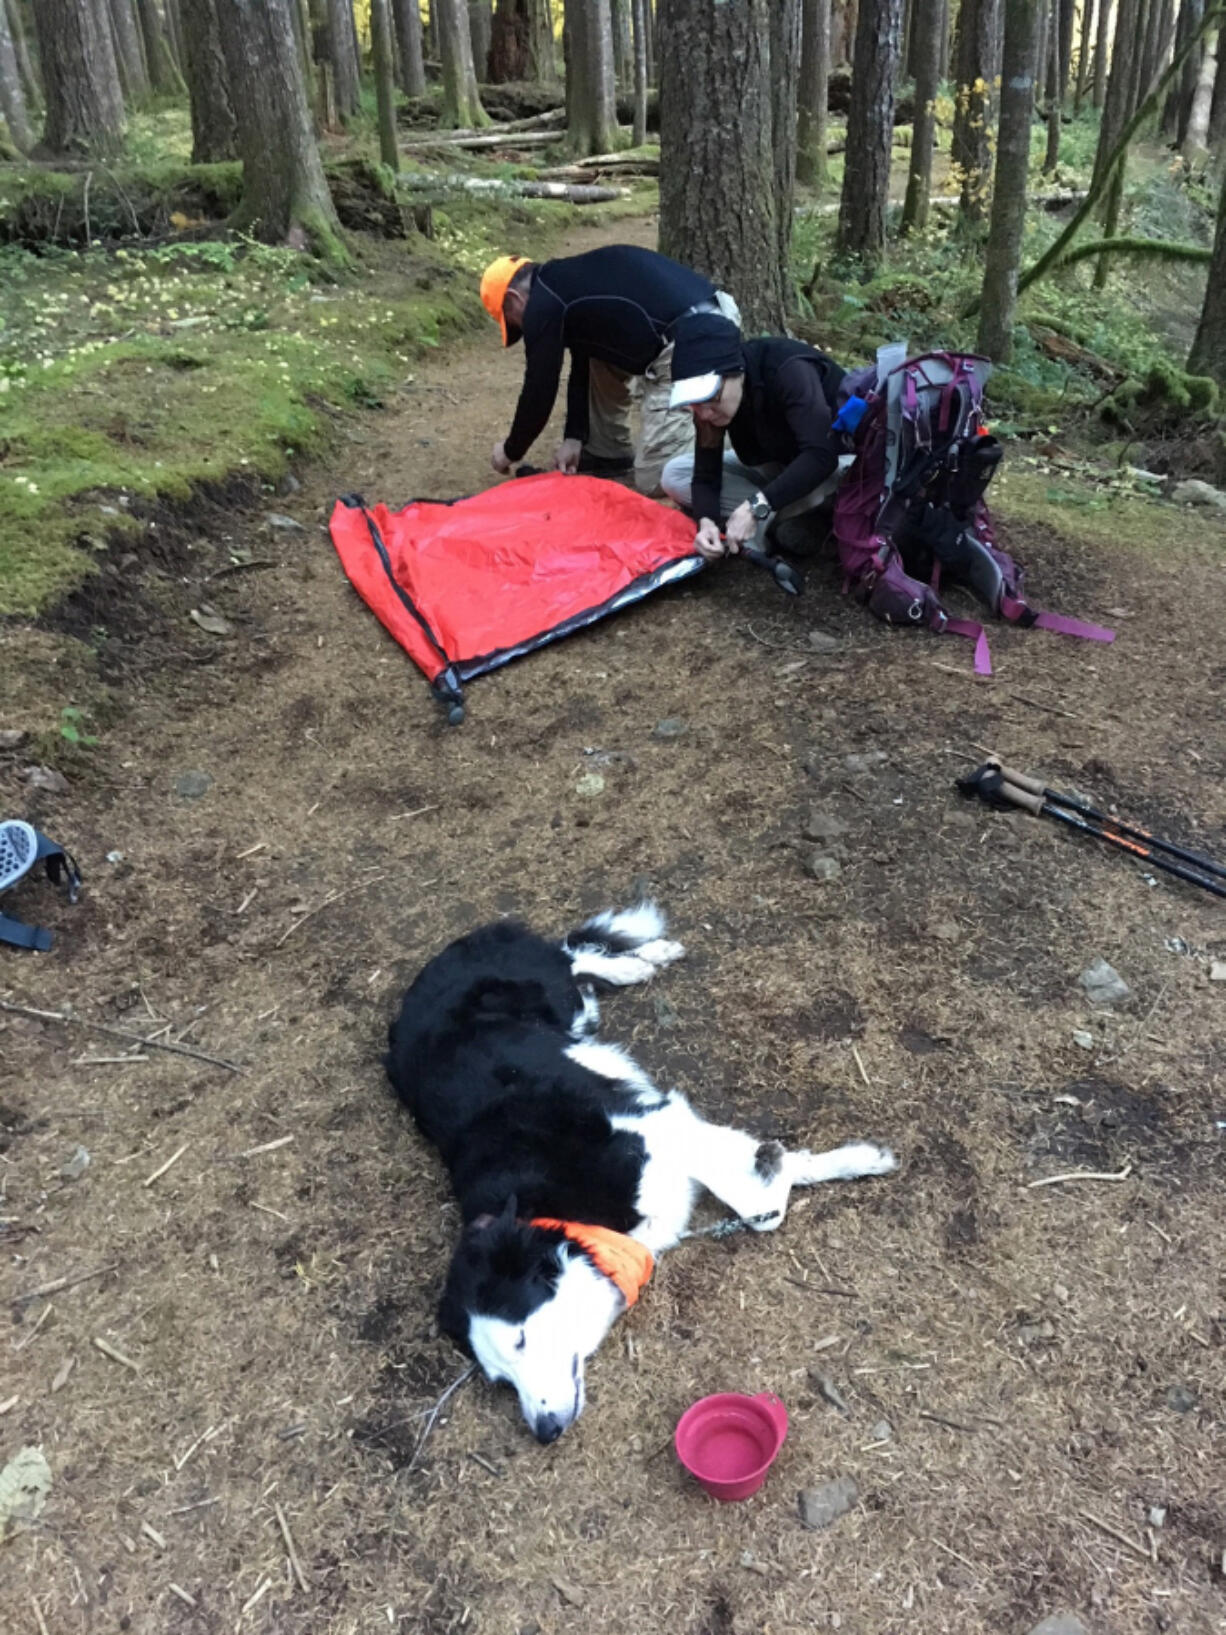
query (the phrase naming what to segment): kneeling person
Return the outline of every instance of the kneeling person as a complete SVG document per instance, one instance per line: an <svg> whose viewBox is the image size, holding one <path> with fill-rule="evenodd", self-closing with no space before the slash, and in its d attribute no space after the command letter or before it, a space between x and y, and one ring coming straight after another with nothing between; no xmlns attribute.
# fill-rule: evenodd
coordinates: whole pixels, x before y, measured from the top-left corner
<svg viewBox="0 0 1226 1635"><path fill-rule="evenodd" d="M664 493L699 523L694 547L708 558L737 551L760 533L759 545L771 529L772 543L799 550L816 539L815 517L801 521L833 495L844 441L834 425L843 370L834 360L803 342L769 336L733 344L721 329L697 320L675 348L671 404L689 408L695 424L695 452L670 459L661 478ZM725 433L732 447L725 451Z"/></svg>

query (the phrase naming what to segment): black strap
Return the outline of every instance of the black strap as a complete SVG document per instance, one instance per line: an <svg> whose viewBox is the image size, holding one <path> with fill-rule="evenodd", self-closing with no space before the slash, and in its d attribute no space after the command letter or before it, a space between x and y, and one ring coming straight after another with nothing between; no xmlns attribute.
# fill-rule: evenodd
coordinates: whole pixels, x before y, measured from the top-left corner
<svg viewBox="0 0 1226 1635"><path fill-rule="evenodd" d="M0 914L0 941L21 948L45 952L51 948L53 940L51 933L43 928L29 926L7 915Z"/></svg>

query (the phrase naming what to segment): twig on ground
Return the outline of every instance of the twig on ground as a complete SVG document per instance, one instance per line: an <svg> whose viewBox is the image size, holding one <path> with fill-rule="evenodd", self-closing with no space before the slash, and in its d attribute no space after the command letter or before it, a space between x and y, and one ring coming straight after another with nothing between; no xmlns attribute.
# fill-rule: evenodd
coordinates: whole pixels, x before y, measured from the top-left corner
<svg viewBox="0 0 1226 1635"><path fill-rule="evenodd" d="M17 1405L20 1400L19 1394L16 1394L0 1403L0 1415L4 1415L13 1409Z"/></svg>
<svg viewBox="0 0 1226 1635"><path fill-rule="evenodd" d="M188 1606L194 1608L198 1605L197 1599L176 1583L171 1581L168 1586L169 1590Z"/></svg>
<svg viewBox="0 0 1226 1635"><path fill-rule="evenodd" d="M239 1615L240 1619L249 1611L255 1607L271 1587L271 1580L262 1575L255 1590L243 1605Z"/></svg>
<svg viewBox="0 0 1226 1635"><path fill-rule="evenodd" d="M226 575L251 569L278 568L282 566L281 562L271 559L253 559L244 561L237 561L226 564L205 576L205 583Z"/></svg>
<svg viewBox="0 0 1226 1635"><path fill-rule="evenodd" d="M787 651L802 653L811 658L817 658L830 655L823 655L814 648L802 643L780 642L772 641L759 634L751 623L747 623L744 628L751 638L769 650L782 652Z"/></svg>
<svg viewBox="0 0 1226 1635"><path fill-rule="evenodd" d="M468 1365L443 1391L429 1410L406 1470L412 1473L426 1444L434 1429L441 1411L453 1394L471 1379L477 1370L477 1365L473 1363Z"/></svg>
<svg viewBox="0 0 1226 1635"><path fill-rule="evenodd" d="M1128 1536L1100 1518L1087 1511L1078 1512L1082 1519L1090 1523L1147 1562L1151 1562L1151 1555L1149 1551Z"/></svg>
<svg viewBox="0 0 1226 1635"><path fill-rule="evenodd" d="M222 1067L235 1074L243 1074L246 1070L232 1062L188 1046L128 1032L108 1024L81 1017L70 1010L60 1012L42 1010L0 999L0 1010L37 1019L75 1025L101 1032L145 1048L154 1048L204 1061Z"/></svg>
<svg viewBox="0 0 1226 1635"><path fill-rule="evenodd" d="M239 1153L238 1157L244 1159L276 1150L294 1141L295 1137L292 1133L276 1139L254 1146Z"/></svg>
<svg viewBox="0 0 1226 1635"><path fill-rule="evenodd" d="M124 1065L132 1063L148 1062L151 1058L142 1054L128 1054L119 1056L108 1056L92 1057L84 1056L74 1059L72 1066L93 1065Z"/></svg>
<svg viewBox="0 0 1226 1635"><path fill-rule="evenodd" d="M166 1548L166 1541L163 1535L159 1532L147 1521L142 1521L140 1531L147 1538L160 1550Z"/></svg>
<svg viewBox="0 0 1226 1635"><path fill-rule="evenodd" d="M254 855L267 847L267 842L259 841L236 855L236 860L244 860Z"/></svg>
<svg viewBox="0 0 1226 1635"><path fill-rule="evenodd" d="M287 1519L280 1504L276 1503L273 1508L282 1534L293 1573L301 1589L305 1594L308 1590L308 1584L300 1562Z"/></svg>
<svg viewBox="0 0 1226 1635"><path fill-rule="evenodd" d="M393 815L388 821L393 822L402 821L430 813L438 809L437 803L424 805L408 811Z"/></svg>
<svg viewBox="0 0 1226 1635"><path fill-rule="evenodd" d="M35 1616L39 1632L39 1635L49 1635L49 1631L42 1612L39 1601L35 1596L31 1595L30 1600Z"/></svg>
<svg viewBox="0 0 1226 1635"><path fill-rule="evenodd" d="M284 1222L288 1222L289 1217L283 1213L269 1206L264 1205L252 1200L250 1206L260 1212L268 1214Z"/></svg>
<svg viewBox="0 0 1226 1635"><path fill-rule="evenodd" d="M139 1375L140 1371L139 1365L101 1337L93 1336L93 1343L98 1350L108 1357L135 1373Z"/></svg>
<svg viewBox="0 0 1226 1635"><path fill-rule="evenodd" d="M34 1341L53 1310L53 1305L49 1303L43 1310L29 1332L22 1338L12 1343L12 1351L17 1352L22 1351Z"/></svg>
<svg viewBox="0 0 1226 1635"><path fill-rule="evenodd" d="M799 1278L789 1276L786 1281L809 1292L819 1294L853 1299L858 1298L858 1291L814 1284Z"/></svg>
<svg viewBox="0 0 1226 1635"><path fill-rule="evenodd" d="M504 1473L497 1465L475 1450L469 1450L468 1457L496 1478L502 1479Z"/></svg>
<svg viewBox="0 0 1226 1635"><path fill-rule="evenodd" d="M187 1514L199 1509L213 1506L221 1502L219 1498L210 1496L192 1503L172 1509L169 1514L173 1516Z"/></svg>
<svg viewBox="0 0 1226 1635"><path fill-rule="evenodd" d="M866 1086L871 1086L871 1081L857 1047L852 1043L851 1050L861 1077Z"/></svg>
<svg viewBox="0 0 1226 1635"><path fill-rule="evenodd" d="M1069 1182L1089 1181L1102 1182L1120 1182L1126 1180L1133 1172L1133 1164L1127 1163L1120 1172L1068 1172L1037 1179L1027 1183L1027 1189L1034 1189Z"/></svg>
<svg viewBox="0 0 1226 1635"><path fill-rule="evenodd" d="M972 1434L977 1434L977 1427L957 1421L927 1410L919 1410L918 1417L956 1431Z"/></svg>
<svg viewBox="0 0 1226 1635"><path fill-rule="evenodd" d="M1085 716L1057 705L1015 692L1008 695L1017 701L1036 709L1056 714L1070 719L1083 720Z"/></svg>
<svg viewBox="0 0 1226 1635"><path fill-rule="evenodd" d="M379 873L353 886L341 889L328 894L317 906L301 916L285 930L273 945L274 949L279 949L289 937L304 924L325 909L343 898L365 889L387 877L383 874Z"/></svg>
<svg viewBox="0 0 1226 1635"><path fill-rule="evenodd" d="M106 1274L117 1269L119 1263L109 1263L100 1267L76 1274L60 1277L16 1297L12 1303L22 1307L40 1298L44 1298Z"/></svg>
<svg viewBox="0 0 1226 1635"><path fill-rule="evenodd" d="M188 1148L189 1143L184 1143L176 1152L144 1180L143 1187L148 1188L162 1176L181 1158Z"/></svg>

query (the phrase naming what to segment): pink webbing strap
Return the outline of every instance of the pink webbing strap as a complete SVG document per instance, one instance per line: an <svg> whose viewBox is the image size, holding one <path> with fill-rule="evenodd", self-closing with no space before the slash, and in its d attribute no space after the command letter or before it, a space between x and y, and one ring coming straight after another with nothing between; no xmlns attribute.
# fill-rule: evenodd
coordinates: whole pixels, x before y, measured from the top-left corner
<svg viewBox="0 0 1226 1635"><path fill-rule="evenodd" d="M1035 627L1075 637L1107 643L1113 642L1115 638L1115 630L1074 618L1050 612L1040 612L1035 621Z"/></svg>
<svg viewBox="0 0 1226 1635"><path fill-rule="evenodd" d="M983 626L975 621L950 618L945 622L944 629L948 632L975 640L974 669L977 675L987 676L993 674L989 646Z"/></svg>

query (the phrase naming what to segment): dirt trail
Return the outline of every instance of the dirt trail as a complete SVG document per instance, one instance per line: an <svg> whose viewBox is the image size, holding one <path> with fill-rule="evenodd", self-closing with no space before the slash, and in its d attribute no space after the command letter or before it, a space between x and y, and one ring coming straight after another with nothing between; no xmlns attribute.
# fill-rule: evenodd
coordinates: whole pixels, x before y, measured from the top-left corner
<svg viewBox="0 0 1226 1635"><path fill-rule="evenodd" d="M1226 958L1220 907L1037 823L967 809L951 780L985 745L1183 834L1226 851L1220 614L1189 554L1095 551L1037 530L1010 533L1041 602L1121 626L1112 649L1008 630L992 637L997 677L976 682L964 644L875 626L820 564L800 605L737 564L473 685L467 725L448 730L417 673L348 589L321 524L335 494L356 486L391 502L482 487L518 381L490 334L421 368L387 412L369 414L294 496L269 501L308 525L287 540L220 513L202 537L104 577L72 615L81 631L108 625L103 651L124 707L86 774L29 812L78 851L90 889L75 911L24 895L59 932L58 952L39 961L0 950L0 994L186 1040L243 1064L242 1075L158 1053L124 1066L106 1038L0 1015L0 1212L8 1297L104 1265L114 1269L50 1297L16 1308L0 1387L0 1451L41 1443L55 1480L39 1529L0 1550L0 1603L13 1627L61 1631L615 1631L619 1635L1022 1630L1064 1605L1113 1633L1221 1629L1223 1548L1222 987L1207 982L1208 953ZM585 1418L551 1450L530 1443L507 1394L470 1384L415 1459L421 1417L462 1364L431 1315L456 1217L437 1166L385 1092L378 1054L396 995L431 950L478 920L514 910L546 929L646 889L658 894L692 956L654 988L609 1002L605 1027L709 1112L813 1144L869 1135L897 1145L904 1167L892 1180L812 1195L777 1237L680 1248L592 1365ZM792 1413L791 1435L761 1495L721 1509L694 1493L668 1449L675 1418L693 1396L725 1388L778 1390ZM850 1473L861 1502L826 1534L801 1529L795 1491ZM1112 1012L1091 1012L1076 977L1099 954L1122 971L1134 997ZM1132 1165L1127 1181L1028 1189L1040 1175ZM209 638L187 619L204 597L235 624L233 638ZM239 543L280 566L206 579ZM61 685L50 636L26 675L30 690ZM0 806L21 811L20 758L0 764ZM835 856L842 873L820 883L804 867L814 850ZM292 1581L277 1507L290 1527L307 1588ZM846 827L826 842L803 838L812 813ZM91 1161L77 1181L60 1172L79 1143ZM576 791L589 770L606 778L599 799Z"/></svg>

